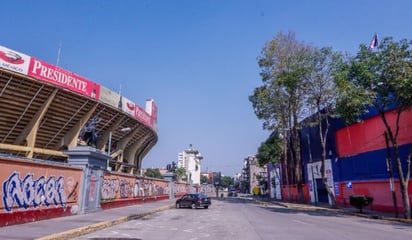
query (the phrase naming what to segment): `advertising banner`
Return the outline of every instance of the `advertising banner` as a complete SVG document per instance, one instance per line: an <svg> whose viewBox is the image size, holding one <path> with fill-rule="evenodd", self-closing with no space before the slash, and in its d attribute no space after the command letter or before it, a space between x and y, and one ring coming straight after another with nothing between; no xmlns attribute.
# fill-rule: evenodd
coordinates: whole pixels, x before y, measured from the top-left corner
<svg viewBox="0 0 412 240"><path fill-rule="evenodd" d="M150 123L153 130L157 132L157 107L153 99L149 99L147 100L146 101L146 106L145 108L146 112L150 115L150 119L151 123Z"/></svg>
<svg viewBox="0 0 412 240"><path fill-rule="evenodd" d="M0 67L6 69L23 74L27 75L30 61L30 56L20 53L4 47L0 45Z"/></svg>
<svg viewBox="0 0 412 240"><path fill-rule="evenodd" d="M135 117L135 110L137 105L135 103L123 96L121 96L121 107L124 112L134 117Z"/></svg>
<svg viewBox="0 0 412 240"><path fill-rule="evenodd" d="M130 100L124 97L85 78L71 72L35 58L12 50L2 46L0 46L0 67L9 70L27 75L61 87L101 101L115 107L119 108L124 112L135 118L147 126L152 128L157 125L157 108L152 99L150 106L149 113Z"/></svg>
<svg viewBox="0 0 412 240"><path fill-rule="evenodd" d="M100 101L117 108L120 108L121 110L121 106L119 106L121 97L119 94L103 86L101 86L100 89L100 94L99 99Z"/></svg>
<svg viewBox="0 0 412 240"><path fill-rule="evenodd" d="M151 115L152 127L157 133L157 119L158 111L157 106L153 100L150 102L152 102Z"/></svg>
<svg viewBox="0 0 412 240"><path fill-rule="evenodd" d="M100 91L100 85L93 82L75 74L64 69L57 67L45 62L32 57L30 63L29 68L28 75L36 78L62 87L81 94L95 99L99 99Z"/></svg>
<svg viewBox="0 0 412 240"><path fill-rule="evenodd" d="M139 121L143 123L147 126L152 127L152 122L151 117L145 110L140 107L136 105L135 108L135 118L139 120Z"/></svg>

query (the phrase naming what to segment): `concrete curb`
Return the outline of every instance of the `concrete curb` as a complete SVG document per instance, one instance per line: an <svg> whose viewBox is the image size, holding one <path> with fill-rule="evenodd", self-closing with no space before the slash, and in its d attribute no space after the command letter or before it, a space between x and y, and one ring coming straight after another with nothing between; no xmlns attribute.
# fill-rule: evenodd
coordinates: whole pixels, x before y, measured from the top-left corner
<svg viewBox="0 0 412 240"><path fill-rule="evenodd" d="M143 213L120 217L116 219L110 221L106 221L93 224L87 226L74 229L63 232L50 235L35 239L36 240L65 240L77 237L93 232L106 228L119 224L132 220L138 219L157 212L163 211L169 209L176 207L173 203L169 205L164 206L154 209L153 209Z"/></svg>

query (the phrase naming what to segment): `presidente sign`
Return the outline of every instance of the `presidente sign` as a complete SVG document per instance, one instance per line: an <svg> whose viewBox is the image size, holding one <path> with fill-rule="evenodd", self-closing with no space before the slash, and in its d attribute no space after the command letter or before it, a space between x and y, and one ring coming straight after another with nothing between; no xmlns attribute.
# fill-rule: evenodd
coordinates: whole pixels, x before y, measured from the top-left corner
<svg viewBox="0 0 412 240"><path fill-rule="evenodd" d="M19 73L33 77L37 79L45 81L87 96L95 99L99 99L100 89L100 85L80 76L58 67L32 57L7 48L0 45L0 67Z"/></svg>
<svg viewBox="0 0 412 240"><path fill-rule="evenodd" d="M28 75L62 87L82 94L88 96L92 98L98 99L100 92L100 85L97 84L87 79L68 71L45 62L32 57L29 66Z"/></svg>
<svg viewBox="0 0 412 240"><path fill-rule="evenodd" d="M146 125L152 128L154 127L157 116L157 107L154 105L149 114L147 112L136 104L128 99L103 87L96 83L78 75L66 70L25 54L0 46L0 67L6 69L32 77L61 87L81 94L104 102L121 109L128 114L132 116ZM124 103L122 105L122 99Z"/></svg>

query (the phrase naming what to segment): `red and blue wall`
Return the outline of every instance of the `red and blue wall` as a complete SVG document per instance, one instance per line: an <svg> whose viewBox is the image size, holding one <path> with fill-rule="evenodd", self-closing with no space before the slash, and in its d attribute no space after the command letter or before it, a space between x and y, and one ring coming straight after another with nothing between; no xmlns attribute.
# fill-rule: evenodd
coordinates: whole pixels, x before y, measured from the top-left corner
<svg viewBox="0 0 412 240"><path fill-rule="evenodd" d="M387 162L387 153L384 133L386 129L380 116L375 115L360 122L340 129L335 132L338 158L336 165L335 179L338 184L336 198L338 204L347 205L350 194L361 194L374 197L374 201L372 205L372 209L383 211L394 212L394 206L389 178L389 174ZM405 172L406 167L406 160L410 151L412 150L412 111L402 112L399 123L399 129L398 142L402 167ZM400 189L398 173L395 162L396 160L392 149L391 148L392 170L394 174L395 182L394 187L397 200L398 212L403 212L403 204ZM391 110L384 113L389 125L394 129L396 121L396 117L395 110ZM412 181L409 181L409 198L412 199Z"/></svg>
<svg viewBox="0 0 412 240"><path fill-rule="evenodd" d="M373 197L374 201L371 207L375 210L393 212L394 208L387 164L387 153L384 135L385 127L380 116L375 111L370 111L368 114L363 116L361 122L347 126L339 119L329 119L330 127L328 135L327 144L326 158L331 160L331 166L333 174L334 190L337 204L349 206L349 196L353 194L361 194ZM319 126L314 126L301 129L301 142L305 181L309 183L312 178L308 174L307 168L308 164L321 161L321 149L319 133ZM400 127L398 141L403 170L405 170L407 157L412 148L412 111L402 112L399 123ZM392 165L395 181L394 185L397 199L398 212L403 212L403 206L395 160L393 150L391 150L392 161ZM388 110L385 114L389 124L393 130L396 122L396 115L393 110ZM409 183L409 198L412 199L412 180Z"/></svg>

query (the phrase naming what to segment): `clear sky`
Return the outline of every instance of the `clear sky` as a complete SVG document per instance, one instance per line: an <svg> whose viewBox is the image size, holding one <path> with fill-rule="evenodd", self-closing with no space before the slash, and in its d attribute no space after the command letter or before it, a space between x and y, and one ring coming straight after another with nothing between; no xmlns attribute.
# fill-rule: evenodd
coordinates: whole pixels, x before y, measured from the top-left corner
<svg viewBox="0 0 412 240"><path fill-rule="evenodd" d="M13 49L53 64L57 63L57 54L60 46L59 66L118 92L144 108L146 99L154 99L158 107L158 143L143 160L143 167L163 167L177 159L177 154L192 145L203 154L202 171L219 171L228 176L241 171L244 157L254 154L270 133L262 129L262 122L256 118L248 98L261 83L257 59L264 44L280 32L294 31L299 40L320 47L331 46L334 50L356 54L360 44L369 44L375 32L381 37L391 36L396 39L412 39L412 0L381 1L377 0L348 0L344 1L322 0L290 0L286 1L262 0L69 0L15 0L1 2L0 27L0 45Z"/></svg>

